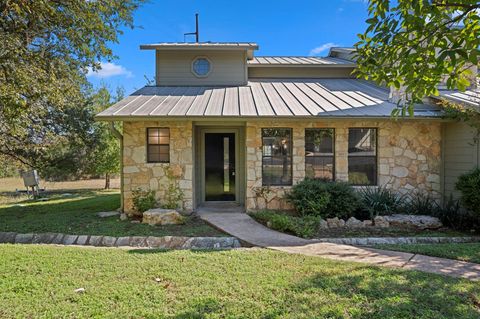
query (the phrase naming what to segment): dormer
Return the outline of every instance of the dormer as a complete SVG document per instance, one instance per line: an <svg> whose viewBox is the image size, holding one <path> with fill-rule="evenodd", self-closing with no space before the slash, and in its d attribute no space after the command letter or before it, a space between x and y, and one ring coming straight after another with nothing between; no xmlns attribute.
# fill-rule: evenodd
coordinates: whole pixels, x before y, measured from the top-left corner
<svg viewBox="0 0 480 319"><path fill-rule="evenodd" d="M258 45L254 43L223 43L202 42L198 43L162 43L141 45L139 49L146 50L155 50L156 54L156 86L192 86L233 85L246 85L248 80L247 60L253 59L253 52L258 49Z"/></svg>

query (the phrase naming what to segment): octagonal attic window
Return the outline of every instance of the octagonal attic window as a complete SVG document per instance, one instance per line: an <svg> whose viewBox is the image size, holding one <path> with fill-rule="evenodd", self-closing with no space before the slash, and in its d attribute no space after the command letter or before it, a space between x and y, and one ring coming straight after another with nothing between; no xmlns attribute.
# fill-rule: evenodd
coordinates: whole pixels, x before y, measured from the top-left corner
<svg viewBox="0 0 480 319"><path fill-rule="evenodd" d="M192 72L198 77L207 77L211 71L212 68L211 63L209 59L205 57L198 57L196 58L195 58L192 64Z"/></svg>

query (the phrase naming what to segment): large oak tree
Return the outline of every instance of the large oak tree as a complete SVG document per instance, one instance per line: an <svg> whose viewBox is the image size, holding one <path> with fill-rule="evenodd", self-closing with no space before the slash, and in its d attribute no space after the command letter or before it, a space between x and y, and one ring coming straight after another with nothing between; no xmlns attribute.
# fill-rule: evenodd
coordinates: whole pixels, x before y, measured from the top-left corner
<svg viewBox="0 0 480 319"><path fill-rule="evenodd" d="M133 27L133 13L145 0L2 0L0 5L0 152L25 164L37 168L63 165L61 161L81 161L87 151L83 146L88 145L91 138L91 100L92 92L85 77L88 69L98 69L100 61L108 61L115 58L109 46L117 41L123 27ZM74 148L77 144L83 147Z"/></svg>

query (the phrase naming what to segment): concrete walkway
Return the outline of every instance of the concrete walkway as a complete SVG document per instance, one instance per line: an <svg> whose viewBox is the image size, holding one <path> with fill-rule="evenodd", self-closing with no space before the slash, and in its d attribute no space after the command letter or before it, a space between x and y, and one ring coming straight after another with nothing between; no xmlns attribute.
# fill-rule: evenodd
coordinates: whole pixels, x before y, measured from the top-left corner
<svg viewBox="0 0 480 319"><path fill-rule="evenodd" d="M431 257L415 254L382 250L364 247L360 247L330 243L321 243L314 240L307 240L275 231L258 223L245 213L228 213L210 212L205 209L200 212L200 217L208 223L248 244L281 251L344 261L360 262L380 266L391 267L428 272L480 281L480 264L470 263L447 259Z"/></svg>

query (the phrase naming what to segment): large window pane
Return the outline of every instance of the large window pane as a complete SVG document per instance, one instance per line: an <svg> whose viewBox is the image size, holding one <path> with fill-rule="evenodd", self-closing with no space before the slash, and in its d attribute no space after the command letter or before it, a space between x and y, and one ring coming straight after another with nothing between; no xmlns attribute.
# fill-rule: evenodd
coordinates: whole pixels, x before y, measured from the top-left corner
<svg viewBox="0 0 480 319"><path fill-rule="evenodd" d="M348 149L349 153L348 157L349 179L349 183L356 185L376 185L377 181L377 147L376 143L377 139L377 130L373 128L351 128L349 131L349 142Z"/></svg>
<svg viewBox="0 0 480 319"><path fill-rule="evenodd" d="M325 129L305 129L305 170L306 177L327 179L334 180L334 129Z"/></svg>
<svg viewBox="0 0 480 319"><path fill-rule="evenodd" d="M262 130L262 148L263 152L262 167L262 179L263 185L292 185L292 130L283 128L266 128Z"/></svg>
<svg viewBox="0 0 480 319"><path fill-rule="evenodd" d="M168 128L147 128L147 162L152 163L160 162L163 163L169 163L169 153L170 149L169 144L170 140Z"/></svg>

